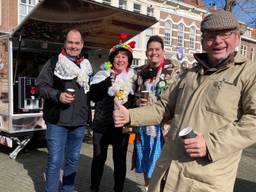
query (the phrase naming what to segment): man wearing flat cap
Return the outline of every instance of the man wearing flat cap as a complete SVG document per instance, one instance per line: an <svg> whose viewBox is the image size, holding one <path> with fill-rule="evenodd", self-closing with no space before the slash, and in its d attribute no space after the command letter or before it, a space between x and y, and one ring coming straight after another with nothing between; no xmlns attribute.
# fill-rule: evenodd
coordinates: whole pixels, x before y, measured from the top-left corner
<svg viewBox="0 0 256 192"><path fill-rule="evenodd" d="M201 23L202 39L202 46L205 52L194 55L198 65L184 73L179 80L172 84L167 91L163 94L158 102L149 106L128 110L120 105L114 112L115 126L120 127L126 124L137 126L156 124L167 119L171 119L171 128L168 133L167 139L153 173L149 187L149 192L232 192L241 155L243 149L255 143L256 139L256 70L255 63L249 62L235 51L240 42L240 36L238 28L238 22L235 20L230 12L222 11L218 11L205 17ZM181 130L190 126L196 135L193 138L183 137L179 134Z"/></svg>

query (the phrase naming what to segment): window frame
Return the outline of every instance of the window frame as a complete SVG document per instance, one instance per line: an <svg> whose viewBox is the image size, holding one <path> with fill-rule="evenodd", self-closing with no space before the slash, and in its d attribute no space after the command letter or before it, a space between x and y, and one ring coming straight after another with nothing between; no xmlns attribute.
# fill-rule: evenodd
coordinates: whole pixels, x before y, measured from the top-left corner
<svg viewBox="0 0 256 192"><path fill-rule="evenodd" d="M240 47L240 51L241 55L245 56L246 58L247 54L247 46L245 45L241 45Z"/></svg>
<svg viewBox="0 0 256 192"><path fill-rule="evenodd" d="M171 46L172 34L172 22L168 20L168 21L165 22L164 35L164 45L167 46ZM168 23L169 27L167 25Z"/></svg>
<svg viewBox="0 0 256 192"><path fill-rule="evenodd" d="M250 53L250 60L253 61L254 61L255 53L255 49L252 47L251 46Z"/></svg>
<svg viewBox="0 0 256 192"><path fill-rule="evenodd" d="M102 0L103 5L104 4L111 5L112 1L111 3L111 0Z"/></svg>
<svg viewBox="0 0 256 192"><path fill-rule="evenodd" d="M41 0L19 0L18 3L19 15L18 13L19 21L20 23L31 11L39 2ZM23 14L22 11L22 7L23 7L25 12ZM22 2L23 1L25 2Z"/></svg>
<svg viewBox="0 0 256 192"><path fill-rule="evenodd" d="M150 16L154 16L154 8L152 6L148 6L147 9L147 15Z"/></svg>
<svg viewBox="0 0 256 192"><path fill-rule="evenodd" d="M133 5L133 11L136 13L141 13L141 4L135 3ZM138 6L138 8L135 8L135 6Z"/></svg>
<svg viewBox="0 0 256 192"><path fill-rule="evenodd" d="M184 37L185 25L183 23L179 23L178 25L177 36L177 46L180 47L184 47ZM180 30L180 26L182 26L182 30Z"/></svg>
<svg viewBox="0 0 256 192"><path fill-rule="evenodd" d="M126 9L127 9L127 0L119 0L119 8Z"/></svg>
<svg viewBox="0 0 256 192"><path fill-rule="evenodd" d="M196 37L196 27L195 26L191 26L189 30L189 48L191 49L195 49ZM193 28L193 32L192 30Z"/></svg>
<svg viewBox="0 0 256 192"><path fill-rule="evenodd" d="M132 65L132 67L138 67L140 63L140 59L138 58L133 58Z"/></svg>

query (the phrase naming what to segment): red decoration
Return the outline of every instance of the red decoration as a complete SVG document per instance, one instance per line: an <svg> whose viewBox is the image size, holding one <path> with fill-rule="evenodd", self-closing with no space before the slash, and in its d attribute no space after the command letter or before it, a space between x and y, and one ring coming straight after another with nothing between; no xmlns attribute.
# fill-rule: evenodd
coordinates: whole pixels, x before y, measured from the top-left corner
<svg viewBox="0 0 256 192"><path fill-rule="evenodd" d="M134 41L129 42L128 44L131 48L135 48L135 46L136 42Z"/></svg>
<svg viewBox="0 0 256 192"><path fill-rule="evenodd" d="M135 41L132 41L127 44L123 42L127 37L127 34L126 33L122 33L121 32L120 37L116 45L113 46L110 50L109 54L110 54L118 49L122 48L127 50L132 53L132 49L135 48L135 43L136 45Z"/></svg>
<svg viewBox="0 0 256 192"><path fill-rule="evenodd" d="M31 86L30 89L30 93L31 95L35 95L37 91L37 88L35 86Z"/></svg>
<svg viewBox="0 0 256 192"><path fill-rule="evenodd" d="M127 34L123 33L120 34L120 39L123 40L127 38Z"/></svg>
<svg viewBox="0 0 256 192"><path fill-rule="evenodd" d="M122 34L121 32L120 37L118 44L122 44L123 40L125 40L127 38L127 34L123 33Z"/></svg>

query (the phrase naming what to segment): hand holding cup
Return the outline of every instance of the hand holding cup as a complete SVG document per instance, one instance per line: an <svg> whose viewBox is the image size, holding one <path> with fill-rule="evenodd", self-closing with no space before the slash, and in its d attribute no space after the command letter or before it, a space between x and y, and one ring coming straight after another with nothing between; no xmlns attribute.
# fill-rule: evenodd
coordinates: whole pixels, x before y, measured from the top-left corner
<svg viewBox="0 0 256 192"><path fill-rule="evenodd" d="M179 136L183 139L185 151L189 154L190 157L194 157L196 158L200 157L201 158L206 156L207 154L207 148L205 140L203 134L198 132L195 133L191 127L188 127L183 129L179 132Z"/></svg>
<svg viewBox="0 0 256 192"><path fill-rule="evenodd" d="M112 83L116 80L116 76L117 76L115 72L111 71L110 74L110 79Z"/></svg>
<svg viewBox="0 0 256 192"><path fill-rule="evenodd" d="M59 97L60 102L64 103L65 104L69 104L73 102L75 98L75 90L71 88L69 88L64 91L66 92L62 92Z"/></svg>

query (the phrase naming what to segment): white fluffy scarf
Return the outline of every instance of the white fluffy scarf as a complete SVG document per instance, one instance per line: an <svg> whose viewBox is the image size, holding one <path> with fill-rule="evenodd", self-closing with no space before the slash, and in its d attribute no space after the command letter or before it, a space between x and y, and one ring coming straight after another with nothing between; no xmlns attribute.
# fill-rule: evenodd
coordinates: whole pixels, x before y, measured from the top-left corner
<svg viewBox="0 0 256 192"><path fill-rule="evenodd" d="M91 74L92 76L92 68L90 63L89 60L85 59L80 63L80 68L70 60L64 55L63 54L59 54L58 59L54 72L55 75L61 79L67 80L71 80L77 77L77 80L76 80L79 85L84 88L84 92L87 93L89 90L89 79Z"/></svg>
<svg viewBox="0 0 256 192"><path fill-rule="evenodd" d="M130 94L134 94L134 82L136 77L133 69L129 69L128 72L124 71L116 76L115 82L111 84L113 85L112 86L108 88L108 95L111 96L115 96L116 92L120 90L123 90L125 94L125 97L123 101L122 100L122 104L126 102L127 102L129 93ZM95 74L91 83L91 85L94 84L96 84L104 80L108 77L109 77L112 70L102 70Z"/></svg>

